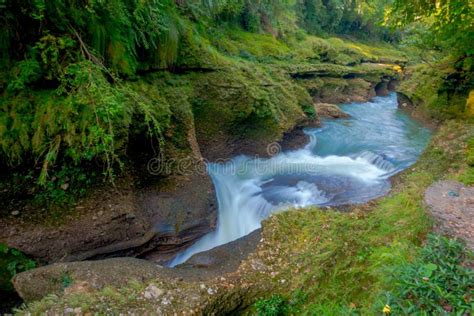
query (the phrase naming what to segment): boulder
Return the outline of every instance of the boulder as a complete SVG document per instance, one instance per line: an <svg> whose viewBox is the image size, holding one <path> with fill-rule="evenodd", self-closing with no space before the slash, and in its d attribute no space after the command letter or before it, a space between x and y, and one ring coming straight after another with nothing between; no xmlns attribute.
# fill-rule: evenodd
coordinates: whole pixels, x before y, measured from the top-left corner
<svg viewBox="0 0 474 316"><path fill-rule="evenodd" d="M49 294L54 294L58 295L99 290L107 286L113 286L117 287L126 286L130 281L134 280L142 282L146 282L154 278L161 274L164 268L151 262L143 260L131 258L116 258L107 260L64 263L58 263L17 274L13 279L14 286L19 295L27 302L38 300Z"/></svg>
<svg viewBox="0 0 474 316"><path fill-rule="evenodd" d="M350 116L339 108L337 105L328 103L316 103L314 106L318 116L328 118L349 118Z"/></svg>
<svg viewBox="0 0 474 316"><path fill-rule="evenodd" d="M55 225L40 222L22 223L20 217L0 218L0 242L17 249L42 263L67 262L114 257L134 257L149 256L158 263L164 263L176 254L215 228L217 217L217 205L213 186L210 177L206 175L193 174L174 178L169 188L163 187L162 183L151 184L138 188L126 183L117 183L116 187L99 189L85 199L79 202L72 216L65 216L59 224Z"/></svg>
<svg viewBox="0 0 474 316"><path fill-rule="evenodd" d="M100 290L107 286L120 288L126 286L133 280L145 284L153 281L157 284L166 284L166 288L152 284L148 285L143 291L143 297L151 300L161 298L166 292L179 290L184 281L187 287L199 287L204 282L215 279L222 281L225 275L233 273L238 270L242 261L247 259L255 250L261 238L261 231L258 230L248 235L228 244L217 247L208 251L196 254L185 263L175 268L164 267L147 260L132 258L115 258L103 260L61 263L56 263L17 274L13 280L14 287L20 296L27 302L38 300L49 294L68 295L80 292L91 292ZM211 295L216 294L206 286L204 293ZM173 286L177 281L181 286Z"/></svg>
<svg viewBox="0 0 474 316"><path fill-rule="evenodd" d="M436 225L436 229L439 233L465 240L467 245L474 251L474 187L467 187L458 182L452 181L439 181L430 186L425 193L424 200L428 208L430 213L435 220Z"/></svg>

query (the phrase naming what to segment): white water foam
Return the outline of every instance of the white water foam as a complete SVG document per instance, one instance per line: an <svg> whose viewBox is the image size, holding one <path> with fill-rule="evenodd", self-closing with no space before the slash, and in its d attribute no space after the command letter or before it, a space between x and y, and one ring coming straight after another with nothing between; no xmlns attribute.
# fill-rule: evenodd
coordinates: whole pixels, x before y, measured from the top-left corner
<svg viewBox="0 0 474 316"><path fill-rule="evenodd" d="M232 161L226 165L210 165L209 170L215 186L218 200L219 214L217 229L201 239L195 244L174 258L169 266L175 266L186 261L194 254L205 251L240 238L261 227L261 221L266 218L272 213L293 207L298 208L313 205L322 205L328 203L331 199L318 189L317 184L301 180L290 186L276 186L267 196L263 195L263 186L273 182L277 176L299 173L312 174L325 174L332 177L345 176L351 177L366 183L376 183L383 180L387 170L379 168L364 157L355 158L335 156L321 157L313 156L309 150L303 149L295 152L284 153L267 160L249 160L242 157ZM275 204L269 202L269 200L280 200L285 201ZM239 175L227 173L231 170L238 170Z"/></svg>

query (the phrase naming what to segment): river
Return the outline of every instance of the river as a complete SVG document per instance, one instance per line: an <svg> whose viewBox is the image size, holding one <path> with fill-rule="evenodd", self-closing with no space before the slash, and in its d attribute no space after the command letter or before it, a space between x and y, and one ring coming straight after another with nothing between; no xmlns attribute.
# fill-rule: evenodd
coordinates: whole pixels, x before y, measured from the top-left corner
<svg viewBox="0 0 474 316"><path fill-rule="evenodd" d="M304 130L310 137L310 142L302 149L284 152L280 152L277 144L270 145L268 151L274 155L270 158L239 156L225 163L208 164L208 171L213 181L216 191L219 209L217 229L205 236L189 248L177 255L169 265L175 266L184 262L195 254L238 239L261 227L261 222L271 214L293 208L299 208L313 205L322 206L335 206L364 203L387 194L391 188L390 177L409 167L416 161L429 141L431 132L398 108L396 93L384 97L375 97L370 102L344 104L339 107L352 117L347 119L329 120L322 120L322 127Z"/></svg>

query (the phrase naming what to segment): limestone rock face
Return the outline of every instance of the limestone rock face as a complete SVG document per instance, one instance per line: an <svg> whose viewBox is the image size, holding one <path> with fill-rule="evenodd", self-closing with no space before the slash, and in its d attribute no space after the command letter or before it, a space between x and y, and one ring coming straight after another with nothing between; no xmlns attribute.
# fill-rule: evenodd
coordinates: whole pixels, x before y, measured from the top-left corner
<svg viewBox="0 0 474 316"><path fill-rule="evenodd" d="M29 256L43 263L66 262L128 256L136 257L151 256L154 261L164 263L176 254L215 228L217 217L217 204L211 178L206 175L192 175L175 178L169 188L164 187L159 184L146 186L139 188L128 185L118 184L116 188L106 188L99 190L85 200L81 201L76 208L74 216L65 219L58 225L36 223L23 226L9 222L16 218L4 218L0 220L0 242L20 250Z"/></svg>
<svg viewBox="0 0 474 316"><path fill-rule="evenodd" d="M425 193L424 200L436 222L436 228L440 233L459 238L464 239L469 247L474 251L474 187L466 187L461 183L453 181L439 181L430 186Z"/></svg>
<svg viewBox="0 0 474 316"><path fill-rule="evenodd" d="M322 117L331 118L349 118L350 116L339 108L337 105L328 103L316 103L315 105L315 109L318 115L318 116Z"/></svg>

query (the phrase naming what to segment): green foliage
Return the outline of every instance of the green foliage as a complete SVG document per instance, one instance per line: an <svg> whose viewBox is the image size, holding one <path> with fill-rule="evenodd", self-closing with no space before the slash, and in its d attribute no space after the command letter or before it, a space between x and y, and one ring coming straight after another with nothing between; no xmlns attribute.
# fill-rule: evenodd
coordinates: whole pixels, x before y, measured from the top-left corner
<svg viewBox="0 0 474 316"><path fill-rule="evenodd" d="M257 312L259 316L280 316L287 315L288 311L288 304L286 300L281 296L277 295L273 295L270 299L263 299L256 302L255 305Z"/></svg>
<svg viewBox="0 0 474 316"><path fill-rule="evenodd" d="M232 126L245 121L244 130L265 120L275 131L290 125L290 121L303 110L310 117L315 117L309 97L301 88L289 83L280 70L259 69L255 75L242 69L254 67L234 62L221 54L237 56L251 62L270 62L274 59L287 62L292 59L292 48L275 37L290 39L296 31L298 2L285 0L271 1L226 0L214 1L189 0L177 2L153 0L138 2L120 0L108 1L88 0L85 4L70 0L66 1L45 0L41 1L25 0L17 1L3 0L0 22L4 31L1 36L2 47L0 113L0 164L34 170L34 175L54 200L61 200L64 192L55 184L47 182L60 170L85 169L97 164L108 180L123 169L128 138L139 134L152 140L152 149L163 148L164 134L172 123L173 107L158 91L145 96L143 89L122 79L139 79L140 72L159 69L192 68L238 70L236 82L243 84L239 99L244 105L237 107ZM343 51L322 52L319 60L324 61L324 55L333 55L326 61L344 64L362 60L353 49ZM352 3L331 3L326 6L352 11L358 8ZM129 129L137 123L142 129ZM270 84L261 86L259 79ZM291 94L297 94L297 99L293 101ZM251 31L265 34L248 33L241 30Z"/></svg>
<svg viewBox="0 0 474 316"><path fill-rule="evenodd" d="M469 254L464 245L458 241L435 235L430 235L426 244L421 251L420 257L412 263L402 266L396 281L396 289L393 294L389 295L390 301L386 304L390 305L394 314L442 314L447 312L459 315L469 313L474 305L474 299L472 295L474 288L474 271L462 265Z"/></svg>
<svg viewBox="0 0 474 316"><path fill-rule="evenodd" d="M351 0L347 1L341 0L330 0L326 1L318 0L299 0L296 5L299 25L306 29L309 33L316 34L334 33L341 34L351 34L361 38L383 38L387 40L396 40L398 36L396 32L392 32L387 28L382 26L384 11L392 2L388 0Z"/></svg>
<svg viewBox="0 0 474 316"><path fill-rule="evenodd" d="M64 165L59 169L54 171L50 179L39 191L34 194L34 203L40 206L47 206L48 208L52 208L56 206L70 206L75 202L77 198L83 196L86 192L86 188L97 182L97 176L93 170L88 172L86 172L83 168ZM24 187L29 187L26 183Z"/></svg>
<svg viewBox="0 0 474 316"><path fill-rule="evenodd" d="M13 31L17 28L21 28L22 34L16 39L12 37L5 39L10 41L6 48L14 46L13 40L19 41L21 48L17 51L8 50L11 59L15 59L32 48L39 50L44 61L48 61L49 71L54 70L58 62L64 63L64 54L58 54L59 51L69 48L75 44L82 54L88 57L95 55L114 71L130 75L135 73L142 56L147 56L150 64L172 62L177 53L169 47L176 46L178 22L177 12L173 1L162 1L152 0L143 2L115 1L88 1L86 6L75 1L24 1L6 1L2 10L2 28ZM168 49L160 49L164 44ZM51 34L62 34L55 37ZM79 50L75 49L76 57ZM60 55L62 60L57 60Z"/></svg>
<svg viewBox="0 0 474 316"><path fill-rule="evenodd" d="M0 291L7 291L5 292L13 291L13 286L11 280L16 274L36 267L36 263L32 260L27 257L19 251L13 248L9 248L7 245L0 243Z"/></svg>
<svg viewBox="0 0 474 316"><path fill-rule="evenodd" d="M1 139L0 143L3 154L11 165L22 163L27 156L41 162L42 168L38 182L42 185L46 185L50 168L59 159L75 165L81 162L95 160L104 165L104 174L112 179L114 166L121 166L119 152L125 150L124 144L119 141L127 137L133 114L141 116L148 125L148 132L159 137L161 132L161 126L167 123L166 113L159 107L151 108L150 102L145 95L139 95L122 84L111 84L98 66L88 60L70 64L64 70L64 75L60 77L60 85L56 90L43 92L23 91L14 95L6 94L0 101L3 110L0 114L1 127L0 131Z"/></svg>
<svg viewBox="0 0 474 316"><path fill-rule="evenodd" d="M433 118L440 120L444 120L454 118L464 118L466 110L466 97L471 89L474 85L474 80L471 69L456 68L452 57L447 57L442 61L435 64L420 64L410 68L407 70L408 78L402 82L398 90L409 97L417 106L421 106L426 113Z"/></svg>
<svg viewBox="0 0 474 316"><path fill-rule="evenodd" d="M472 1L428 0L420 0L415 2L404 0L395 0L387 15L387 23L398 27L402 27L414 22L420 24L425 27L430 31L428 36L424 36L424 48L443 49L453 53L457 57L474 56L474 50L472 44L474 41L474 33L472 30L474 26L474 6Z"/></svg>
<svg viewBox="0 0 474 316"><path fill-rule="evenodd" d="M63 289L67 288L73 284L73 280L69 274L64 273L61 277L61 285L62 289Z"/></svg>

